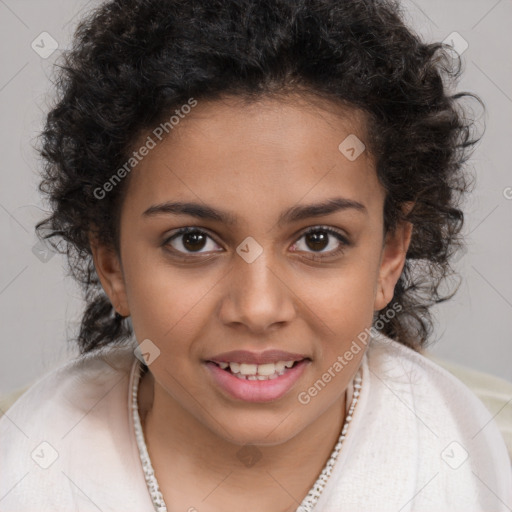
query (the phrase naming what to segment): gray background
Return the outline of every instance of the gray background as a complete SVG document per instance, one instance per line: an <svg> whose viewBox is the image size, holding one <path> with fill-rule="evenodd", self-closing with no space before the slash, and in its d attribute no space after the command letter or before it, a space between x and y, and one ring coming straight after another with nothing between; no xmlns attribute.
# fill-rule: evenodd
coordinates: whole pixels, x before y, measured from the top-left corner
<svg viewBox="0 0 512 512"><path fill-rule="evenodd" d="M99 2L70 0L0 0L0 39L1 43L0 94L1 185L0 190L0 322L1 328L0 395L26 385L76 353L75 348L66 341L69 333L76 329L83 305L80 292L72 280L65 275L65 259L55 254L45 263L32 252L37 241L33 225L44 216L43 203L37 191L39 162L33 146L52 96L51 67L63 48L67 48L78 18ZM512 380L512 272L511 267L512 245L512 57L512 0L406 0L408 22L427 40L443 40L456 30L470 45L463 54L465 71L457 89L477 93L486 104L486 132L470 163L477 178L476 189L466 204L468 252L456 263L464 281L452 302L436 307L436 342L429 348L435 355L457 363ZM30 45L43 32L47 32L59 43L59 48L45 60Z"/></svg>

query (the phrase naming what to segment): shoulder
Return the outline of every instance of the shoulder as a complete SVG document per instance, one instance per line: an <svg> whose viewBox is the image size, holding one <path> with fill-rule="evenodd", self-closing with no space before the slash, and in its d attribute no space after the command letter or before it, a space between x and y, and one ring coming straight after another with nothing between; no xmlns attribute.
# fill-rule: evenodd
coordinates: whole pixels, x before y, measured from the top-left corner
<svg viewBox="0 0 512 512"><path fill-rule="evenodd" d="M499 377L439 358L428 351L423 354L439 365L446 369L465 384L482 402L491 413L505 441L509 455L512 459L512 407L510 406L512 402L512 382L506 380Z"/></svg>
<svg viewBox="0 0 512 512"><path fill-rule="evenodd" d="M478 424L482 422L489 422L491 416L488 410L477 396L466 384L445 368L430 358L379 333L373 337L367 352L368 365L375 381L380 381L382 385L387 386L390 392L395 391L402 397L409 395L414 401L419 410L424 410L426 414L432 414L436 415L442 410L453 419L460 418L466 423L473 421ZM490 430L496 431L493 421Z"/></svg>
<svg viewBox="0 0 512 512"><path fill-rule="evenodd" d="M0 419L0 495L7 495L1 503L15 508L32 503L40 510L52 510L83 505L83 511L92 506L77 489L85 486L95 490L102 489L97 499L105 504L117 496L137 497L132 495L138 488L141 476L138 457L132 434L129 401L129 388L136 362L132 344L99 349L71 360L47 374L33 384ZM112 481L108 488L103 488L106 480ZM116 479L110 478L114 471L117 475Z"/></svg>
<svg viewBox="0 0 512 512"><path fill-rule="evenodd" d="M327 486L317 505L322 509L333 510L342 507L355 512L381 511L424 512L481 512L485 511L504 512L512 509L512 472L504 441L491 415L475 395L461 382L447 371L421 354L378 333L373 333L362 362L363 377L359 397L347 435Z"/></svg>
<svg viewBox="0 0 512 512"><path fill-rule="evenodd" d="M445 368L418 352L395 341L379 333L372 340L366 354L374 395L379 387L381 393L386 393L402 403L402 408L410 409L417 421L423 422L427 430L431 424L440 430L466 432L473 439L481 435L483 440L495 440L501 449L502 437L489 411L470 388Z"/></svg>
<svg viewBox="0 0 512 512"><path fill-rule="evenodd" d="M399 454L411 463L409 469L416 481L411 488L419 488L428 482L428 493L423 493L416 498L418 509L431 503L441 503L451 510L461 509L478 510L478 506L492 510L501 510L500 501L512 505L512 474L509 456L502 436L490 412L470 389L447 370L421 354L379 333L372 340L366 354L369 380L369 393L365 412L380 417L380 423L368 431L372 435L380 434L386 436L394 447L394 453L387 452L388 461ZM392 424L394 432L390 433L385 424ZM456 497L460 502L448 507Z"/></svg>
<svg viewBox="0 0 512 512"><path fill-rule="evenodd" d="M119 347L105 347L76 357L49 372L28 387L12 404L5 415L0 420L0 428L4 430L16 418L22 419L29 411L32 418L39 414L44 415L57 409L65 409L69 412L85 412L100 398L105 398L110 390L128 376L134 361L133 349L127 345Z"/></svg>

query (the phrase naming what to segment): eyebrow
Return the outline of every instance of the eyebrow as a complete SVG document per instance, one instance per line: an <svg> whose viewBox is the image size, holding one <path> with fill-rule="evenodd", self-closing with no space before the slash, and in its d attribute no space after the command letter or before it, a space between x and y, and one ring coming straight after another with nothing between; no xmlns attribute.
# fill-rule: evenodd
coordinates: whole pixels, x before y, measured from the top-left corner
<svg viewBox="0 0 512 512"><path fill-rule="evenodd" d="M238 219L234 214L205 205L191 202L166 202L151 206L143 212L142 217L151 217L159 215L189 215L201 219L216 221L232 226L237 224ZM295 222L310 218L319 217L345 210L353 210L367 214L367 209L363 204L357 201L340 197L336 197L316 204L303 205L291 207L280 215L278 225Z"/></svg>

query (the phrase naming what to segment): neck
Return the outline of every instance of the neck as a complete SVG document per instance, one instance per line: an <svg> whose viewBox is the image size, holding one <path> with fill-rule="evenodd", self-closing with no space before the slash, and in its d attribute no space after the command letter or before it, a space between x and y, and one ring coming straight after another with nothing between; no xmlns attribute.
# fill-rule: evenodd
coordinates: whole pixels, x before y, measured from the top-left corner
<svg viewBox="0 0 512 512"><path fill-rule="evenodd" d="M153 378L149 371L143 376L139 391L139 409L146 442L156 476L162 489L174 485L181 479L185 488L187 479L194 482L196 488L212 489L229 474L229 489L242 493L245 499L254 497L261 511L261 496L267 496L270 509L276 509L276 490L283 495L283 487L289 495L283 503L288 503L293 495L292 511L298 506L318 477L338 440L345 417L345 396L294 437L281 444L268 446L242 447L218 436L181 407Z"/></svg>

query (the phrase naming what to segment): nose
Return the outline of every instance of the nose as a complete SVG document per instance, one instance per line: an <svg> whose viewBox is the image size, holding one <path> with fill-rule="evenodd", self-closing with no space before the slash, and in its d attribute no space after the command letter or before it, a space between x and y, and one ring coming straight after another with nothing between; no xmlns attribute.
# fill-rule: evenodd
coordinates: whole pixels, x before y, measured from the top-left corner
<svg viewBox="0 0 512 512"><path fill-rule="evenodd" d="M292 282L288 282L290 277L281 270L276 260L270 257L271 249L264 249L261 255L255 260L250 263L238 255L234 256L233 267L226 280L226 291L223 295L219 316L224 325L246 330L252 333L261 335L274 330L287 324L294 318L296 311Z"/></svg>

